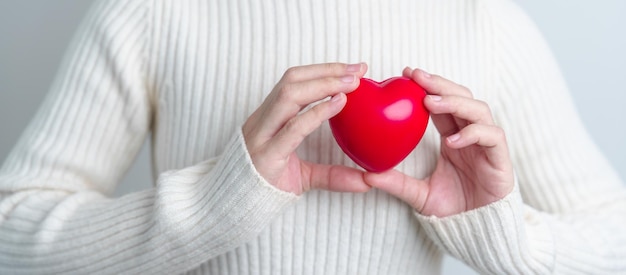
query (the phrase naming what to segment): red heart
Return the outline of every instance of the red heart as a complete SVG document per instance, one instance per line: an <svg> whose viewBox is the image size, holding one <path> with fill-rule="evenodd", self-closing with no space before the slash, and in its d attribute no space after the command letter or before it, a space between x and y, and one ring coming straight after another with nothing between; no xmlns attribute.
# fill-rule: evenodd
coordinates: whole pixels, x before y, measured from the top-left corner
<svg viewBox="0 0 626 275"><path fill-rule="evenodd" d="M425 132L429 118L429 113L422 102L427 93L423 88L409 78L403 77L394 77L379 83L370 79L362 78L359 86L354 92L347 94L347 103L341 112L330 119L330 126L337 143L348 156L359 165L370 172L381 172L392 168L402 161L417 145Z"/></svg>

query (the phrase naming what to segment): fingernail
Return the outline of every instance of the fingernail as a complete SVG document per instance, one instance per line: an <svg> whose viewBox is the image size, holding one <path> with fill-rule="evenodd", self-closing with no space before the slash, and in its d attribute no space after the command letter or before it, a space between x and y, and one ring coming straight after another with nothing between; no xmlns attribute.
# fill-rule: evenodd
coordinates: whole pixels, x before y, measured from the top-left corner
<svg viewBox="0 0 626 275"><path fill-rule="evenodd" d="M347 72L360 72L362 64L363 63L359 63L357 64L349 64L346 69Z"/></svg>
<svg viewBox="0 0 626 275"><path fill-rule="evenodd" d="M460 139L461 135L459 133L455 133L457 134L452 135L447 138L448 142L452 143L458 141Z"/></svg>
<svg viewBox="0 0 626 275"><path fill-rule="evenodd" d="M341 77L340 80L345 83L352 83L354 82L356 77L353 75L348 75Z"/></svg>
<svg viewBox="0 0 626 275"><path fill-rule="evenodd" d="M341 101L342 94L340 94L342 93L338 94L332 97L330 101L332 103L336 103L340 101Z"/></svg>
<svg viewBox="0 0 626 275"><path fill-rule="evenodd" d="M433 101L438 102L442 100L442 97L438 95L428 95L429 98Z"/></svg>
<svg viewBox="0 0 626 275"><path fill-rule="evenodd" d="M432 77L431 76L429 73L423 70L420 70L421 73L423 77L428 78Z"/></svg>

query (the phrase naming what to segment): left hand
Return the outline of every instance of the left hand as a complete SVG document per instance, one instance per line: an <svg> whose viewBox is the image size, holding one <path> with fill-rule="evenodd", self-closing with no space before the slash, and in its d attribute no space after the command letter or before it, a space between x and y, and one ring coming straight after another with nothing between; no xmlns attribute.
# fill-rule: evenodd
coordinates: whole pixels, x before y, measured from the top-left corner
<svg viewBox="0 0 626 275"><path fill-rule="evenodd" d="M385 191L403 200L423 215L445 217L484 206L503 198L514 189L514 174L503 129L495 125L488 105L481 101L474 99L471 92L466 88L439 76L429 74L418 69L414 70L406 68L403 75L412 79L426 90L429 94L424 101L425 106L431 113L433 122L441 136L441 148L436 167L433 173L425 179L416 179L395 170L379 173L367 173L364 177L366 182L372 186Z"/></svg>

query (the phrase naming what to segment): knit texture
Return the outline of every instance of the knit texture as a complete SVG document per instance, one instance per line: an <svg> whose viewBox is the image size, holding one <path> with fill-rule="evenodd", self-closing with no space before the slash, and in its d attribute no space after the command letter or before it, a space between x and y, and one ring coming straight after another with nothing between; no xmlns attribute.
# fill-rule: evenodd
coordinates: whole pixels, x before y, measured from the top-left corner
<svg viewBox="0 0 626 275"><path fill-rule="evenodd" d="M100 0L91 9L72 44L47 99L0 170L0 274L300 274L434 274L440 271L442 253L450 253L484 274L532 274L565 273L598 274L626 272L626 199L624 186L584 130L552 55L535 26L517 6L506 0L367 0L324 1L188 0ZM257 108L287 68L298 65L335 62L367 62L370 69L366 76L378 80L398 75L405 66L423 68L469 87L477 98L489 103L496 121L507 134L517 178L515 190L505 198L487 206L445 218L421 216L399 200L379 190L358 194L311 191L299 197L276 189L258 174L250 160L240 128L248 116ZM111 195L148 138L152 146L154 188L116 198ZM336 145L326 123L304 141L297 154L308 161L355 166ZM431 124L419 146L396 169L418 178L426 178L435 167L441 138Z"/></svg>

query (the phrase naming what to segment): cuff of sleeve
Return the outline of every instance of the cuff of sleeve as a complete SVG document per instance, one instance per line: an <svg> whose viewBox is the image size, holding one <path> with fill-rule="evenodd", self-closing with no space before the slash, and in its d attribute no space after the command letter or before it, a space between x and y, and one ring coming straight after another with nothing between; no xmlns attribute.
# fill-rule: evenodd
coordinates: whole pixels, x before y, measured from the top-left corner
<svg viewBox="0 0 626 275"><path fill-rule="evenodd" d="M230 211L224 212L230 216L236 217L235 213L240 212L242 216L238 220L255 221L254 224L250 224L251 228L257 228L260 224L256 223L266 223L282 212L283 208L296 200L300 197L292 193L283 191L275 187L264 179L257 171L251 159L246 147L242 132L239 130L233 139L228 145L221 158L210 175L203 183L207 189L207 193L212 195L216 198L220 198L215 204L215 208L226 209L230 209Z"/></svg>
<svg viewBox="0 0 626 275"><path fill-rule="evenodd" d="M518 273L523 274L548 274L552 268L554 260L554 243L552 233L549 226L542 219L542 214L524 205L517 185L512 192L501 200L479 208L452 216L441 218L434 216L425 216L415 213L418 220L429 237L442 249L483 273L492 274Z"/></svg>
<svg viewBox="0 0 626 275"><path fill-rule="evenodd" d="M298 199L297 195L277 189L265 180L256 170L248 154L241 130L239 131L227 146L219 159L207 161L185 169L164 174L158 181L157 208L157 221L168 233L175 246L184 246L188 257L198 253L203 253L203 259L212 257L214 253L220 253L238 246L255 237L265 228L290 204Z"/></svg>

